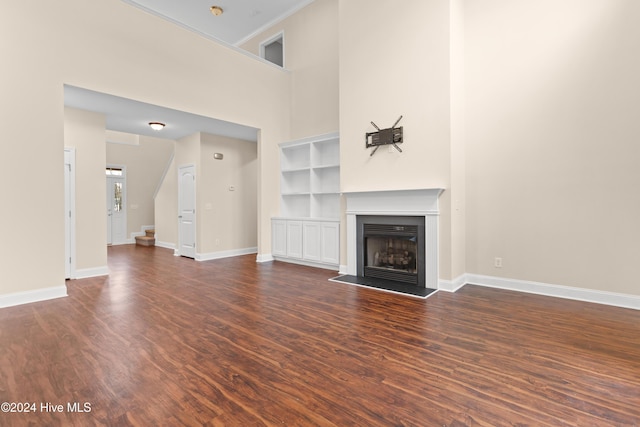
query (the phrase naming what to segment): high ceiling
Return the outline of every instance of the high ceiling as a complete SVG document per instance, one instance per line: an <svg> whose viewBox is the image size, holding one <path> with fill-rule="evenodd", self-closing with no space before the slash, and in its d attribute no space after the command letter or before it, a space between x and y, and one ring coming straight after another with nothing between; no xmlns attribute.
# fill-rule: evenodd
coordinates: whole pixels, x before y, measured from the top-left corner
<svg viewBox="0 0 640 427"><path fill-rule="evenodd" d="M313 0L148 0L121 0L124 2L158 16L182 27L218 42L236 46L240 44L311 3ZM257 129L206 117L191 114L120 97L71 86L64 86L65 106L104 114L106 118L106 126L108 130L172 139L176 139L199 132L215 134L253 141L257 140ZM154 131L147 124L152 121L161 121L167 126L161 131ZM223 9L222 15L214 16L209 9L215 5Z"/></svg>
<svg viewBox="0 0 640 427"><path fill-rule="evenodd" d="M237 46L257 34L311 3L313 0L182 0L122 0L125 2L210 38ZM218 6L224 11L220 16L214 16L210 11L211 6Z"/></svg>

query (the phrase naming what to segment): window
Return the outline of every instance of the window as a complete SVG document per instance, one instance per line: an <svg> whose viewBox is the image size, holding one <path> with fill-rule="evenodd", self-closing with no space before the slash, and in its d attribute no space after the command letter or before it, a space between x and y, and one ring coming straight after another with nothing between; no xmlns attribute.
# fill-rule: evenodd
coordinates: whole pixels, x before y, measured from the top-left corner
<svg viewBox="0 0 640 427"><path fill-rule="evenodd" d="M281 32L260 44L260 56L264 59L277 65L284 68L284 32Z"/></svg>
<svg viewBox="0 0 640 427"><path fill-rule="evenodd" d="M106 168L106 175L109 176L123 176L123 170L120 168L108 168L110 167Z"/></svg>
<svg viewBox="0 0 640 427"><path fill-rule="evenodd" d="M122 182L117 182L115 183L114 184L114 198L113 196L114 203L113 210L116 212L121 212L123 209L123 193L122 195L123 186Z"/></svg>

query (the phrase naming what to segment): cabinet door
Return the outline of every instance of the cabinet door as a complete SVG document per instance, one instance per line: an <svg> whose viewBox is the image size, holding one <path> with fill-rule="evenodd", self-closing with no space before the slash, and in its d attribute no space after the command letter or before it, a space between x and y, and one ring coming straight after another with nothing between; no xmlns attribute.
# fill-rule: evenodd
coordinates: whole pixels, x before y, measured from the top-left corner
<svg viewBox="0 0 640 427"><path fill-rule="evenodd" d="M286 247L287 257L293 258L302 259L303 255L303 234L302 221L286 221L287 234L286 241Z"/></svg>
<svg viewBox="0 0 640 427"><path fill-rule="evenodd" d="M320 224L317 222L303 221L303 259L311 261L319 262L321 258Z"/></svg>
<svg viewBox="0 0 640 427"><path fill-rule="evenodd" d="M320 261L324 263L339 265L340 260L339 259L339 223L327 222L322 222L320 228L321 254Z"/></svg>
<svg viewBox="0 0 640 427"><path fill-rule="evenodd" d="M287 235L286 220L272 220L272 256L287 256Z"/></svg>

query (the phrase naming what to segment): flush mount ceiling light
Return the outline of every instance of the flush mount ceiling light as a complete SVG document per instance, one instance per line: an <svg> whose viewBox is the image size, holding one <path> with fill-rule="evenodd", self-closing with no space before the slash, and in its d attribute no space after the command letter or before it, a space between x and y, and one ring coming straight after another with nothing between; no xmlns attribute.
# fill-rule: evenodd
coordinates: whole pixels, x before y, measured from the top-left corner
<svg viewBox="0 0 640 427"><path fill-rule="evenodd" d="M165 126L165 124L160 122L148 122L149 126L154 130L158 131L163 129Z"/></svg>
<svg viewBox="0 0 640 427"><path fill-rule="evenodd" d="M219 6L214 6L211 6L210 10L213 15L215 16L219 16L223 14L223 9Z"/></svg>

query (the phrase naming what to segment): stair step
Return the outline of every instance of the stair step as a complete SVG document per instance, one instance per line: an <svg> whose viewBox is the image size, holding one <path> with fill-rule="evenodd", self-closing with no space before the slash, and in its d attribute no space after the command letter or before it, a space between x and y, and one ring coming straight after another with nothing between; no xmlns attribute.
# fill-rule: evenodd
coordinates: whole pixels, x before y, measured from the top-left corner
<svg viewBox="0 0 640 427"><path fill-rule="evenodd" d="M147 229L149 230L145 230L145 233L147 237L155 237L155 230L153 229Z"/></svg>
<svg viewBox="0 0 640 427"><path fill-rule="evenodd" d="M137 245L146 246L155 246L155 239L154 237L146 236L137 236L135 237L136 243Z"/></svg>

